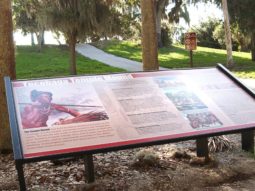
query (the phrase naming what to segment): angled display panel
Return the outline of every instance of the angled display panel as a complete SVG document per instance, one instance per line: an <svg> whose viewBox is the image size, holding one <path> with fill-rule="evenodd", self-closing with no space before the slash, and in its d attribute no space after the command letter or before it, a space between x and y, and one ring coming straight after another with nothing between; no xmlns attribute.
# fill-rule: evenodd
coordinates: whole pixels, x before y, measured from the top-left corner
<svg viewBox="0 0 255 191"><path fill-rule="evenodd" d="M204 135L255 127L255 102L253 97L248 94L230 78L217 68L208 69L178 70L105 75L91 76L82 76L62 78L21 81L13 81L12 86L15 103L17 120L24 158L40 157L59 154L120 147L127 145L143 144L152 142Z"/></svg>

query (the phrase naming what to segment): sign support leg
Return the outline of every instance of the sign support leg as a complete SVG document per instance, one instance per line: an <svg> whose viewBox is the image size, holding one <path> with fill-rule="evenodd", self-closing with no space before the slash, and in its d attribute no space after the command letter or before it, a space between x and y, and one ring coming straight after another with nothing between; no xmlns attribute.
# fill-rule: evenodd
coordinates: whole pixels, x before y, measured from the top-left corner
<svg viewBox="0 0 255 191"><path fill-rule="evenodd" d="M190 67L193 68L193 52L194 51L190 50Z"/></svg>
<svg viewBox="0 0 255 191"><path fill-rule="evenodd" d="M26 185L25 180L23 167L23 163L22 163L19 161L15 161L15 164L18 175L18 179L20 187L20 190L22 191L26 191Z"/></svg>
<svg viewBox="0 0 255 191"><path fill-rule="evenodd" d="M91 183L95 181L94 172L93 156L92 154L86 154L84 158L85 170L86 178L89 184L90 183Z"/></svg>
<svg viewBox="0 0 255 191"><path fill-rule="evenodd" d="M248 130L250 131L245 131L241 133L242 149L249 152L254 153L254 130Z"/></svg>
<svg viewBox="0 0 255 191"><path fill-rule="evenodd" d="M209 154L208 143L208 138L198 138L196 141L197 151L197 155L198 157L202 157L209 158Z"/></svg>

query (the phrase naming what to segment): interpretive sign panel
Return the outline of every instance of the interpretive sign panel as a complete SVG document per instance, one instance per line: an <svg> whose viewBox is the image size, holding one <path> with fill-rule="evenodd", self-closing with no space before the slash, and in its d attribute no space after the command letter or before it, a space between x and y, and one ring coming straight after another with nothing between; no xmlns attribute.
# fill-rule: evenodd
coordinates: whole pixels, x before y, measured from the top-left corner
<svg viewBox="0 0 255 191"><path fill-rule="evenodd" d="M196 50L197 48L197 40L196 33L194 32L188 32L190 33L185 33L184 37L185 47L186 50Z"/></svg>
<svg viewBox="0 0 255 191"><path fill-rule="evenodd" d="M40 157L50 155L93 150L136 144L187 137L245 128L255 127L255 100L216 67L209 69L180 70L118 74L90 76L82 76L62 78L21 81L13 81L12 85L15 103L17 119L23 154L24 158Z"/></svg>

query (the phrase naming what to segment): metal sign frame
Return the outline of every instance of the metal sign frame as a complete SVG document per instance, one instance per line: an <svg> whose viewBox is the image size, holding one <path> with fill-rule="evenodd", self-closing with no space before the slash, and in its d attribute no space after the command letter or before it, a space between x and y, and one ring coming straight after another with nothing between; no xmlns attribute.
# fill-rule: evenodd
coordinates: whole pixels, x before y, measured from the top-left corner
<svg viewBox="0 0 255 191"><path fill-rule="evenodd" d="M135 148L156 145L171 143L180 141L184 141L194 139L198 140L197 143L197 152L198 156L208 156L207 139L208 137L221 135L235 133L242 133L242 147L244 150L254 152L254 135L253 130L255 129L255 125L251 124L242 128L238 129L231 129L218 132L217 131L210 133L205 132L197 135L184 136L175 138L159 140L154 140L147 142L142 142L131 144L95 149L83 151L67 153L46 156L29 158L24 158L22 149L19 129L17 119L13 91L12 82L9 77L5 77L5 82L7 102L9 114L12 142L15 164L18 173L18 177L20 185L20 190L26 190L26 186L25 181L23 168L24 164L34 162L57 159L68 157L72 157L77 156L84 158L85 166L85 170L87 177L88 182L94 182L94 177L93 154ZM238 86L244 90L248 95L255 99L255 95L252 90L248 88L240 81L235 77L222 65L218 63L217 69L234 82Z"/></svg>

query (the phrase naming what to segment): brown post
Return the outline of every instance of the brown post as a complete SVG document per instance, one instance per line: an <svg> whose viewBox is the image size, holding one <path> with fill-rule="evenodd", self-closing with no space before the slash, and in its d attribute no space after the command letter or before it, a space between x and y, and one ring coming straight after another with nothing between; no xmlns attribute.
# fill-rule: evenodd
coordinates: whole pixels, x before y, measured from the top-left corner
<svg viewBox="0 0 255 191"><path fill-rule="evenodd" d="M11 5L12 1L8 0L0 0L0 112L0 150L10 150L11 148L11 140L9 124L7 107L6 100L4 81L3 77L5 76L9 76L13 79L15 79L15 58L14 51L13 32L12 13L12 9Z"/></svg>
<svg viewBox="0 0 255 191"><path fill-rule="evenodd" d="M192 69L193 65L193 52L194 51L190 50L190 66Z"/></svg>
<svg viewBox="0 0 255 191"><path fill-rule="evenodd" d="M156 0L141 0L141 4L142 24L142 49L143 69L144 71L151 70L157 70L159 69L158 58L158 46L156 28Z"/></svg>

